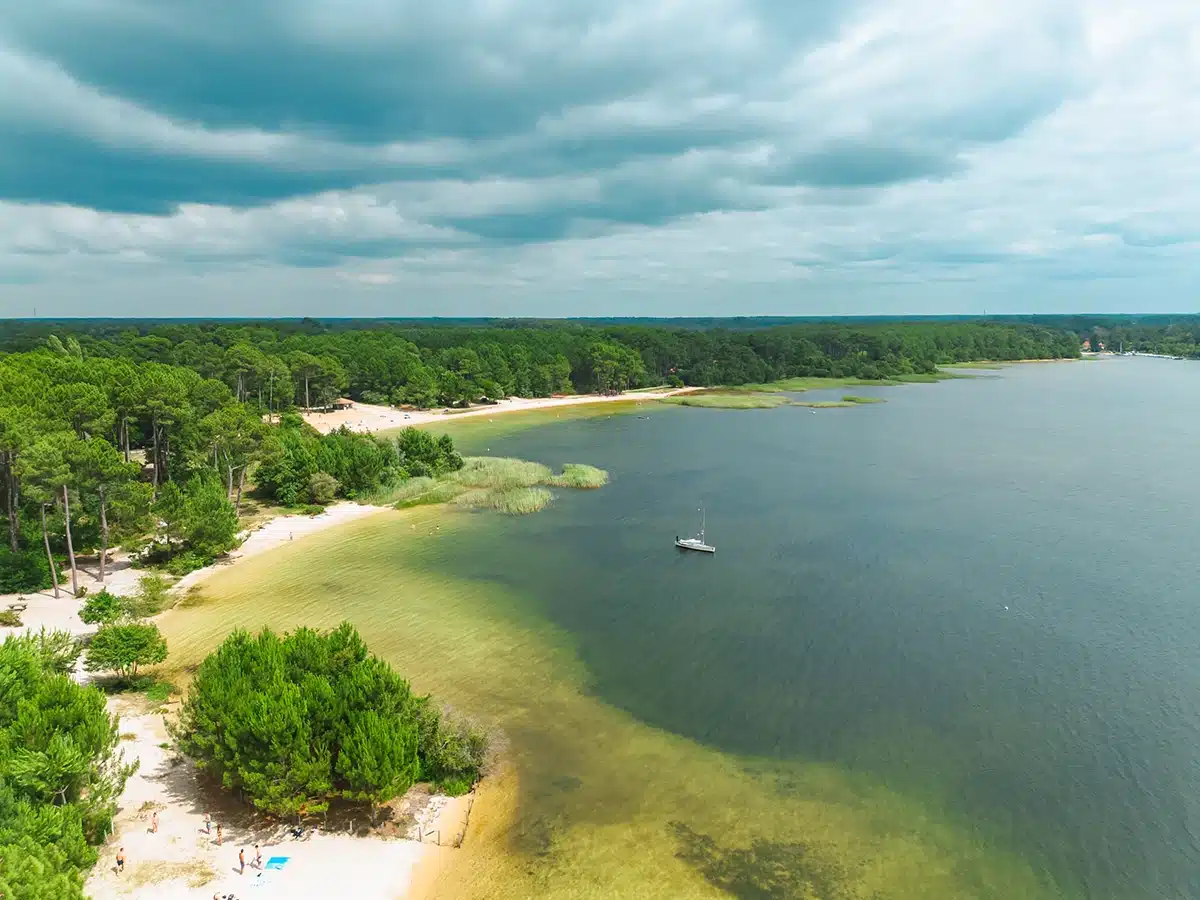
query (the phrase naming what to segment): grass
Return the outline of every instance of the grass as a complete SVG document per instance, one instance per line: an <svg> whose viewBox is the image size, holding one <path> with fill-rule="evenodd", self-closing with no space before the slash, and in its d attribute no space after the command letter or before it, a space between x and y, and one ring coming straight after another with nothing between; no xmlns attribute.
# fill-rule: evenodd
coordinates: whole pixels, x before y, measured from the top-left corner
<svg viewBox="0 0 1200 900"><path fill-rule="evenodd" d="M883 398L854 395L844 395L841 401L851 404L867 404L882 403L886 402Z"/></svg>
<svg viewBox="0 0 1200 900"><path fill-rule="evenodd" d="M5 610L0 610L0 627L20 627L23 623L20 615L16 610L7 609Z"/></svg>
<svg viewBox="0 0 1200 900"><path fill-rule="evenodd" d="M448 503L471 509L490 509L512 515L523 515L539 511L552 503L553 495L547 488L594 489L608 483L608 473L593 466L572 463L564 465L562 473L556 474L544 464L511 458L484 457L465 457L463 469L442 476L413 478L371 496L369 502L379 505L392 505L399 509Z"/></svg>
<svg viewBox="0 0 1200 900"><path fill-rule="evenodd" d="M846 408L858 405L854 403L846 401L829 400L827 401L796 401L793 405L817 409L838 408Z"/></svg>
<svg viewBox="0 0 1200 900"><path fill-rule="evenodd" d="M553 500L553 494L545 487L535 486L526 487L490 488L468 490L456 497L454 502L459 505L475 509L490 509L510 515L523 515L535 513L547 507Z"/></svg>
<svg viewBox="0 0 1200 900"><path fill-rule="evenodd" d="M603 486L609 482L609 476L607 471L589 465L568 463L563 466L563 472L559 475L552 478L550 483L554 486L576 489L595 489Z"/></svg>
<svg viewBox="0 0 1200 900"><path fill-rule="evenodd" d="M673 405L703 408L738 409L767 409L787 405L789 401L784 397L774 393L751 393L745 392L729 393L721 392L685 394L661 399L659 402Z"/></svg>

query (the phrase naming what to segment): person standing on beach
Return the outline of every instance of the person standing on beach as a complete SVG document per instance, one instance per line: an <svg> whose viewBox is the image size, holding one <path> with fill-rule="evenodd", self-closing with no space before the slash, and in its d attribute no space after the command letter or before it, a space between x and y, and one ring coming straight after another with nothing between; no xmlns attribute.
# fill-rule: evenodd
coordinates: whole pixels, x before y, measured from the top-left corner
<svg viewBox="0 0 1200 900"><path fill-rule="evenodd" d="M152 812L151 825L151 829L152 833L157 833L159 824L157 811Z"/></svg>
<svg viewBox="0 0 1200 900"><path fill-rule="evenodd" d="M124 847L119 848L116 858L117 874L119 875L123 873L125 861Z"/></svg>
<svg viewBox="0 0 1200 900"><path fill-rule="evenodd" d="M245 864L245 855L244 848L239 850L239 874L244 874Z"/></svg>
<svg viewBox="0 0 1200 900"><path fill-rule="evenodd" d="M260 847L256 843L255 848L255 858L254 863L255 867L261 870L263 862Z"/></svg>
<svg viewBox="0 0 1200 900"><path fill-rule="evenodd" d="M204 818L205 830L206 834L211 834L211 818L209 813L205 811Z"/></svg>
<svg viewBox="0 0 1200 900"><path fill-rule="evenodd" d="M217 844L219 847L222 843L222 825L218 822L216 831L217 837Z"/></svg>

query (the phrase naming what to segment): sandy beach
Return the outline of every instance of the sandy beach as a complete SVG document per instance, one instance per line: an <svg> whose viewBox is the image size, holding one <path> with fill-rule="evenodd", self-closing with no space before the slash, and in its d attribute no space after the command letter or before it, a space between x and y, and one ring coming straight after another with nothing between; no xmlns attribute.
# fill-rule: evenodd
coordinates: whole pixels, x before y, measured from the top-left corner
<svg viewBox="0 0 1200 900"><path fill-rule="evenodd" d="M635 392L613 395L575 395L544 398L508 398L491 405L483 405L463 410L407 410L391 407L355 402L348 408L334 411L306 413L303 418L322 434L346 425L352 431L371 432L484 415L492 416L509 412L525 411L618 401L655 400L686 392L695 388L665 389Z"/></svg>
<svg viewBox="0 0 1200 900"><path fill-rule="evenodd" d="M92 900L207 900L215 894L296 900L324 900L352 895L358 900L396 900L410 896L414 879L423 884L430 880L417 866L441 868L465 832L471 798L430 797L415 790L403 803L413 809L404 837L354 837L346 830L312 831L298 841L284 827L270 827L226 796L200 785L193 767L172 753L163 715L171 715L178 703L162 707L149 704L140 694L110 696L109 709L118 716L125 760L139 760L139 770L131 777L119 801L114 834L99 850L100 858L85 887ZM183 592L216 571L305 536L387 509L341 502L317 516L289 515L272 519L253 532L228 559L185 576L172 589ZM78 619L81 603L65 588L56 600L51 590L23 596L22 628L0 628L0 637L25 630L62 629L81 636L96 630ZM113 594L133 594L143 574L118 554L104 584ZM101 588L92 563L80 570L80 583L92 592ZM117 874L115 860L118 849L125 848L125 872ZM17 595L4 595L0 602L4 607L17 602ZM262 852L262 868L254 866L256 843ZM216 844L216 823L222 823L222 844ZM238 850L245 850L246 869L239 867ZM205 813L212 814L212 831L205 828ZM158 831L152 830L152 815L158 814ZM77 678L88 680L80 667Z"/></svg>

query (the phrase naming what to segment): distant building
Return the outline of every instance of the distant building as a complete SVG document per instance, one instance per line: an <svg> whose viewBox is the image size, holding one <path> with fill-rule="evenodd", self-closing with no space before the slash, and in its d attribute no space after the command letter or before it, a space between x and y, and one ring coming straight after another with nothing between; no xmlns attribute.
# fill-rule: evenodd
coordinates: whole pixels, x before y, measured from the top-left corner
<svg viewBox="0 0 1200 900"><path fill-rule="evenodd" d="M337 398L332 405L334 410L339 410L350 409L354 407L354 402L348 398Z"/></svg>

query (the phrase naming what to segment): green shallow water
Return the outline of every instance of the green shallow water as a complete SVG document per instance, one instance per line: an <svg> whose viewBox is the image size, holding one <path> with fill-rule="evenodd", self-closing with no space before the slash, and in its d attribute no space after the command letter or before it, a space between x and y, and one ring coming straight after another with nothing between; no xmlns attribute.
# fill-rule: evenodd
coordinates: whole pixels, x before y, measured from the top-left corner
<svg viewBox="0 0 1200 900"><path fill-rule="evenodd" d="M506 436L496 423L476 434L492 451L558 464L584 461L609 469L614 482L598 492L562 492L548 511L521 519L426 510L381 515L247 561L205 583L205 604L169 613L164 624L176 664L193 663L235 626L356 623L372 646L425 690L503 727L511 765L477 806L478 828L438 895L493 897L1092 897L1128 899L1198 896L1196 843L1200 618L1194 610L1197 530L1190 520L1200 489L1191 465L1200 419L1182 414L1200 386L1200 366L1125 359L1110 363L1019 367L974 380L880 390L890 402L852 410L659 410L648 416L577 417ZM716 557L678 556L669 541L691 528L700 502L705 504Z"/></svg>

